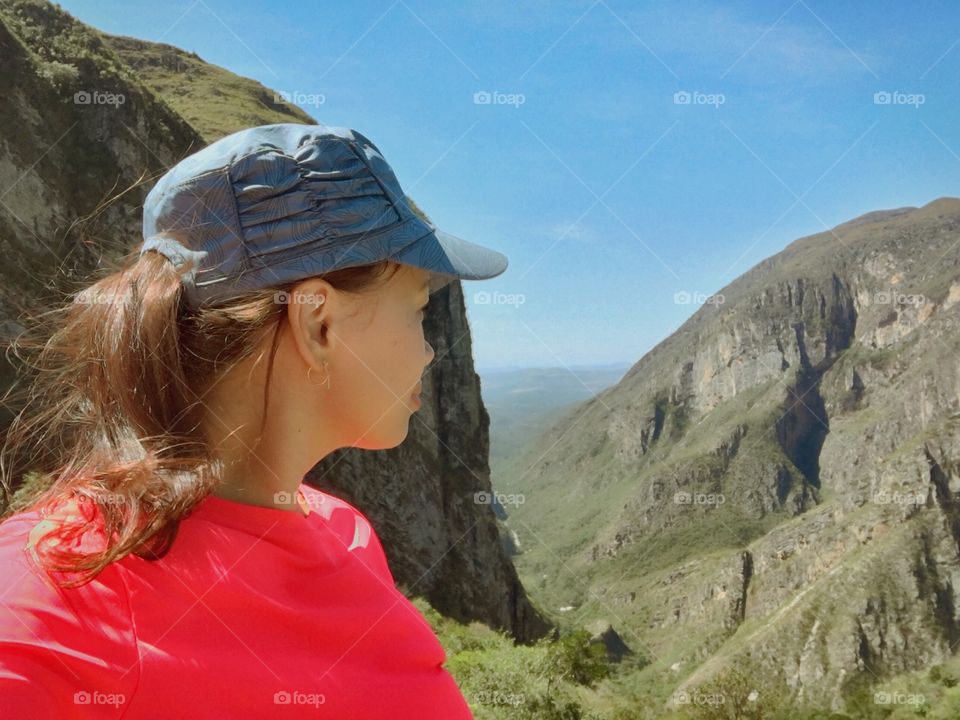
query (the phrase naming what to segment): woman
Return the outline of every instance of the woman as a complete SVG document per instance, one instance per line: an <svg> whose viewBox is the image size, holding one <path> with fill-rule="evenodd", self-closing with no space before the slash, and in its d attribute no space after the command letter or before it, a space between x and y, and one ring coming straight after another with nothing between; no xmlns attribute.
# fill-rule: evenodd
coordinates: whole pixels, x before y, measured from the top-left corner
<svg viewBox="0 0 960 720"><path fill-rule="evenodd" d="M0 571L5 579L0 610L0 716L14 718L470 718L470 709L444 666L445 652L420 612L396 588L378 537L365 516L349 503L301 483L315 463L338 448L388 449L403 442L433 350L423 337L422 320L430 293L456 278L485 279L505 271L504 255L439 231L412 212L390 166L366 136L344 128L276 123L228 135L177 164L151 189L144 206L144 244L122 266L73 297L42 346L26 405L7 433L2 474L8 487L30 469L39 489L18 502L0 526Z"/></svg>

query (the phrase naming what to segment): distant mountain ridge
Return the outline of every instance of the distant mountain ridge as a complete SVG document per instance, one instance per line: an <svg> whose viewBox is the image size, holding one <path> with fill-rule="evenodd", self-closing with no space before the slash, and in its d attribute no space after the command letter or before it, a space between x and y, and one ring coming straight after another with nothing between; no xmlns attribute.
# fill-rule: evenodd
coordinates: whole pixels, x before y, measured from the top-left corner
<svg viewBox="0 0 960 720"><path fill-rule="evenodd" d="M610 621L629 646L649 652L652 662L643 673L664 692L694 689L725 670L746 662L758 663L766 680L799 703L841 710L852 695L891 676L952 659L960 638L960 314L960 198L941 198L922 206L869 213L824 232L799 239L720 290L725 302L705 306L637 362L617 385L578 405L539 438L525 457L531 471L512 485L527 496L506 521L526 551L516 559L522 578L559 621L579 625L600 619Z"/></svg>
<svg viewBox="0 0 960 720"><path fill-rule="evenodd" d="M504 465L517 457L525 446L568 406L586 399L617 382L630 367L626 364L615 365L545 368L528 368L481 372L483 399L491 418L491 448L490 459L495 485Z"/></svg>

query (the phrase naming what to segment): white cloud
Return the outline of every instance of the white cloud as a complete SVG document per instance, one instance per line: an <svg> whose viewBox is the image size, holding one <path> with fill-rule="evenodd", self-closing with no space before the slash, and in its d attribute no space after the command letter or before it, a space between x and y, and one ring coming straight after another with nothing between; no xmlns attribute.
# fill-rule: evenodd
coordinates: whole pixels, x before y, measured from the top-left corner
<svg viewBox="0 0 960 720"><path fill-rule="evenodd" d="M729 77L747 81L779 81L784 75L821 78L854 75L868 75L879 70L880 60L858 46L859 38L842 36L850 31L830 26L830 20L821 12L815 15L802 1L770 13L765 17L744 17L729 8L707 3L681 5L675 3L651 5L647 8L623 13L621 17L647 45L669 65L676 63L678 75L688 63L703 70L717 72L718 77L729 71ZM632 43L642 49L636 39L624 28L625 38L621 45Z"/></svg>

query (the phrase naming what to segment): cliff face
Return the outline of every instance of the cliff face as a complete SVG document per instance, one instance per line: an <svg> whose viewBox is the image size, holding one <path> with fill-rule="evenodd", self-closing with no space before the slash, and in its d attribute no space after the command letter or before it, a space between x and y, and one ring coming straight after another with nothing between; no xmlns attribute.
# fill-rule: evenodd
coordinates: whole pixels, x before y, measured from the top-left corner
<svg viewBox="0 0 960 720"><path fill-rule="evenodd" d="M523 577L553 577L548 554L540 553L531 537L557 542L578 582L574 592L548 581L541 584L544 595L574 606L573 621L608 618L629 644L643 647L657 660L648 671L678 689L691 689L748 656L761 663L770 681L795 701L840 708L851 691L901 672L925 667L951 656L960 638L960 504L960 200L943 198L925 206L872 214L794 243L721 290L722 301L703 306L686 324L643 357L621 382L575 410L541 439L536 454L563 438L529 473L524 490L528 501L508 521L529 551L515 559Z"/></svg>
<svg viewBox="0 0 960 720"><path fill-rule="evenodd" d="M104 257L113 257L140 241L140 206L153 181L175 162L225 133L252 125L284 121L314 121L298 108L274 100L272 91L172 47L105 35L73 19L54 5L36 0L0 0L0 201L0 235L5 261L0 267L0 325L6 338L17 332L16 307L41 303L51 288L76 289ZM502 553L492 506L473 502L473 492L489 489L487 420L473 363L465 308L459 283L452 284L433 297L426 330L437 357L424 383L423 408L413 419L410 438L398 449L381 453L346 451L318 467L307 479L347 495L375 522L399 585L427 598L435 608L463 620L480 620L528 641L545 633L550 627L529 603L509 558ZM201 89L214 83L228 89L213 106L200 106ZM6 388L14 378L5 365L0 380ZM103 208L104 200L128 190ZM177 110L189 108L194 112L187 118Z"/></svg>
<svg viewBox="0 0 960 720"><path fill-rule="evenodd" d="M93 33L50 4L4 2L0 2L0 204L0 335L5 339L17 332L16 309L27 303L42 304L50 289L74 289L99 263L102 255L113 254L136 241L140 233L139 193L99 208L104 201L136 183L142 176L156 176L191 148L203 147L201 137L122 65ZM11 369L3 359L0 381L5 389L13 380ZM9 411L4 407L1 420L9 421Z"/></svg>

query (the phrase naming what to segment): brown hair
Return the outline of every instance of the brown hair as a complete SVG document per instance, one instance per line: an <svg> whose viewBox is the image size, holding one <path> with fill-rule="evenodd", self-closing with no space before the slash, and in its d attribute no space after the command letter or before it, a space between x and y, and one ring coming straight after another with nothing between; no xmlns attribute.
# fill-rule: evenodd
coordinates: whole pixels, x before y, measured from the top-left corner
<svg viewBox="0 0 960 720"><path fill-rule="evenodd" d="M212 491L217 482L216 460L202 433L203 395L224 371L251 354L272 334L263 408L268 402L273 363L287 307L275 298L277 291L290 291L297 281L250 293L239 299L192 312L182 300L181 276L173 264L154 251L139 255L139 248L121 259L120 265L54 309L29 317L26 331L10 345L24 365L20 382L7 393L21 409L6 430L0 457L0 479L6 507L2 518L23 510L39 509L44 517L65 497L80 502L84 516L54 525L36 544L46 542L42 559L47 570L80 575L63 586L74 586L89 581L110 563L131 554L148 559L160 558L171 548L181 519ZM334 288L358 294L372 289L399 269L396 263L384 261L375 264L341 269L322 275ZM97 516L102 539L94 549L78 552L75 547Z"/></svg>

